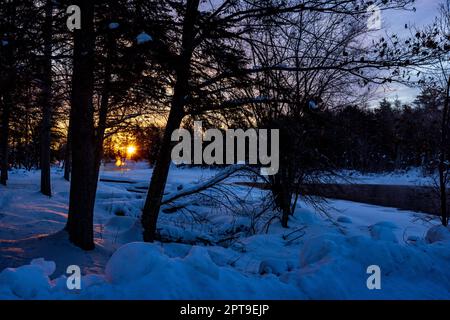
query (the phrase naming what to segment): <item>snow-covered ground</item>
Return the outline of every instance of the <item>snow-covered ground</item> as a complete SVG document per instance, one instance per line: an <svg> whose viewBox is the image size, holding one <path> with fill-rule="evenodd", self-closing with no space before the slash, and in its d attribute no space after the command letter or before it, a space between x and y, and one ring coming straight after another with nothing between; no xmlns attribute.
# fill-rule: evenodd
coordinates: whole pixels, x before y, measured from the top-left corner
<svg viewBox="0 0 450 320"><path fill-rule="evenodd" d="M162 212L159 223L160 233L173 242L147 244L142 242L139 218L151 172L144 164L138 164L127 170L103 169L97 195L95 218L96 250L84 252L70 244L63 229L67 216L69 183L62 179L62 173L56 168L53 173L54 197L48 198L39 193L39 172L18 170L11 173L8 187L0 187L0 299L361 299L450 299L450 231L438 226L438 219L423 214L339 200L331 200L319 211L302 202L291 219L289 229L282 229L278 221L273 221L267 232L261 232L268 217L256 219L260 206L268 196L265 191L234 185L229 182L225 186L245 200L235 202L233 212L217 204L221 194L213 193L191 200L184 210ZM169 194L194 185L217 174L217 170L172 168L166 190ZM80 265L83 274L80 290L68 290L65 270L70 265ZM381 290L369 290L367 286L367 268L372 265L380 266L381 273Z"/></svg>
<svg viewBox="0 0 450 320"><path fill-rule="evenodd" d="M391 185L426 186L435 186L437 176L424 173L423 168L411 168L407 170L390 172L376 173L364 173L353 170L342 170L338 173L342 176L336 179L336 183L370 184Z"/></svg>

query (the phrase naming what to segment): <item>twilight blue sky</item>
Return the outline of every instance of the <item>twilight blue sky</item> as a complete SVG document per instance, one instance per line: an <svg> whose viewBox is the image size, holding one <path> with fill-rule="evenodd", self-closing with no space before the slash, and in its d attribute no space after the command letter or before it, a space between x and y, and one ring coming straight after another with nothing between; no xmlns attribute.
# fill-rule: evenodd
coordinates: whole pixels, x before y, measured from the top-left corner
<svg viewBox="0 0 450 320"><path fill-rule="evenodd" d="M382 24L383 32L388 32L388 34L395 33L400 36L409 36L409 31L405 29L405 24L419 28L432 23L438 14L438 7L441 2L440 0L416 0L416 12L408 11L387 11L382 13ZM414 97L418 94L419 90L414 88L409 88L402 85L392 85L388 88L381 88L377 91L383 96L387 96L390 99L394 99L397 97L404 102L408 102L414 100Z"/></svg>

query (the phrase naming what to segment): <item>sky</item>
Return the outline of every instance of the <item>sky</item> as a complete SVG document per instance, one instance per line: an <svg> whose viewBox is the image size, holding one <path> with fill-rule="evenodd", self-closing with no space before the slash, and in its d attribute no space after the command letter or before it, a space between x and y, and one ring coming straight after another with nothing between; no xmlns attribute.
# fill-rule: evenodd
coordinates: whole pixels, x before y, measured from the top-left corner
<svg viewBox="0 0 450 320"><path fill-rule="evenodd" d="M416 0L415 6L416 12L400 10L382 12L382 30L390 34L395 33L401 37L406 37L409 35L409 31L405 29L405 23L409 26L420 28L430 24L434 21L434 19L438 14L438 7L441 2L440 0ZM404 102L410 102L414 100L415 96L419 93L419 89L415 88L409 88L403 85L395 84L385 90L380 87L379 92L385 97L389 99L393 99L397 98Z"/></svg>

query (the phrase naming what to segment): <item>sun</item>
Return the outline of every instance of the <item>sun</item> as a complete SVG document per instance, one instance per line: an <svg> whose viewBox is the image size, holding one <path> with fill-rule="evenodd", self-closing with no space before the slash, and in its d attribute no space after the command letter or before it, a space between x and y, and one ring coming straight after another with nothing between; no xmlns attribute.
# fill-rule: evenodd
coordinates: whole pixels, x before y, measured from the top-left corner
<svg viewBox="0 0 450 320"><path fill-rule="evenodd" d="M127 145L126 152L128 157L130 157L134 155L136 153L137 149L134 145L129 145L128 147Z"/></svg>

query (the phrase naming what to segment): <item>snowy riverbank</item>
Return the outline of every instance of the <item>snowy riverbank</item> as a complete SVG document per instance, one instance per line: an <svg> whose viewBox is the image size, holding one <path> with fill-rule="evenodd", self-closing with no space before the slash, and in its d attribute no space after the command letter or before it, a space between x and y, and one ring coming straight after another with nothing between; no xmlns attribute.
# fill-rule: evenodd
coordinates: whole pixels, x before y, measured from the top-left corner
<svg viewBox="0 0 450 320"><path fill-rule="evenodd" d="M330 201L322 213L302 202L286 231L275 221L266 233L252 233L253 216L262 200L267 197L266 191L239 186L227 185L246 200L238 214L230 212L203 197L189 204L186 211L162 213L159 225L160 231L179 243L142 244L139 214L146 194L137 192L148 183L152 171L142 165L129 171L104 171L101 176L109 182L100 182L97 197L95 217L96 250L84 252L70 244L63 229L66 217L69 185L56 170L53 175L55 195L50 199L38 193L39 172L13 171L8 186L0 188L0 299L291 299L450 299L450 241L450 230L436 227L439 219L418 213L338 200ZM181 169L174 168L171 172L167 189L169 193L194 184L215 174L216 170ZM81 290L68 290L66 268L70 265L79 265L82 271ZM381 290L369 290L367 286L367 268L372 265L380 266L381 273ZM232 235L232 240L220 242Z"/></svg>

